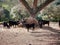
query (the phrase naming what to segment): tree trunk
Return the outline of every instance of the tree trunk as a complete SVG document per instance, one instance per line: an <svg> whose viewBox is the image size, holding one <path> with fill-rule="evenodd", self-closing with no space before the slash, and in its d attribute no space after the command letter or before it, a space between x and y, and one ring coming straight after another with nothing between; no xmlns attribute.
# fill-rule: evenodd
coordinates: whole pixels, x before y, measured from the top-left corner
<svg viewBox="0 0 60 45"><path fill-rule="evenodd" d="M37 1L39 0L34 0L33 4L33 8L31 8L25 0L20 0L22 3L26 8L33 18L34 17L35 17L38 11L39 12L40 11L50 3L53 1L55 0L47 0L43 3L37 7Z"/></svg>

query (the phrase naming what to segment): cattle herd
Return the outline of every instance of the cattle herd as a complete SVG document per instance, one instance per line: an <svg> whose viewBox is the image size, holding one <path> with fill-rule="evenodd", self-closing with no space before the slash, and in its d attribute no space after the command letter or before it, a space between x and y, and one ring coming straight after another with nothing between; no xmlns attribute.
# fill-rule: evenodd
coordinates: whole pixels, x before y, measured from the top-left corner
<svg viewBox="0 0 60 45"><path fill-rule="evenodd" d="M3 22L3 26L9 28L13 27L11 26L15 27L19 25L20 24L22 24L23 27L27 27L26 28L28 32L31 27L34 31L35 28L35 25L37 24L33 23L30 24L25 21L27 20L19 21L11 21L13 20L7 22ZM48 27L50 22L51 21L42 20L38 20L38 26L41 28L43 28L43 25L48 24ZM59 22L59 28L60 26L60 20Z"/></svg>

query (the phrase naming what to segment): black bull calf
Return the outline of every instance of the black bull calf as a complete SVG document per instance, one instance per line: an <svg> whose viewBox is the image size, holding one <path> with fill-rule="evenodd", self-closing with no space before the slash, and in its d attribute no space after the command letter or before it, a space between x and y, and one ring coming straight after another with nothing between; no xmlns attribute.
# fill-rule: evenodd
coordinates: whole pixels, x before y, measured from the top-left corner
<svg viewBox="0 0 60 45"><path fill-rule="evenodd" d="M9 26L14 26L17 27L15 26L19 24L19 21L9 21Z"/></svg>
<svg viewBox="0 0 60 45"><path fill-rule="evenodd" d="M33 28L34 31L35 27L35 23L30 23L32 24L27 23L26 20L23 20L22 22L23 26L27 28L27 30L28 32L30 28Z"/></svg>
<svg viewBox="0 0 60 45"><path fill-rule="evenodd" d="M10 28L10 27L7 22L3 22L3 26L9 28Z"/></svg>
<svg viewBox="0 0 60 45"><path fill-rule="evenodd" d="M27 31L29 31L29 28L33 28L34 31L35 25L34 23L30 24L24 23L26 24L22 24L27 28Z"/></svg>
<svg viewBox="0 0 60 45"><path fill-rule="evenodd" d="M43 20L39 20L38 22L41 29L43 25L48 24L49 27L49 21Z"/></svg>

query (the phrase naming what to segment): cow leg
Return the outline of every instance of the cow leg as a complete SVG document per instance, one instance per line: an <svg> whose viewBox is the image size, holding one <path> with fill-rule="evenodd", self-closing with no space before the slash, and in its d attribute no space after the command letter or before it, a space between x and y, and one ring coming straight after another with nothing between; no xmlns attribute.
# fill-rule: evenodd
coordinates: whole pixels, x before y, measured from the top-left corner
<svg viewBox="0 0 60 45"><path fill-rule="evenodd" d="M40 28L42 28L42 25L40 25Z"/></svg>
<svg viewBox="0 0 60 45"><path fill-rule="evenodd" d="M9 24L9 27L12 27L12 24Z"/></svg>
<svg viewBox="0 0 60 45"><path fill-rule="evenodd" d="M12 26L15 28L15 25Z"/></svg>
<svg viewBox="0 0 60 45"><path fill-rule="evenodd" d="M35 27L33 25L33 31Z"/></svg>
<svg viewBox="0 0 60 45"><path fill-rule="evenodd" d="M49 22L48 25L49 27Z"/></svg>
<svg viewBox="0 0 60 45"><path fill-rule="evenodd" d="M28 33L29 32L29 28L27 28Z"/></svg>
<svg viewBox="0 0 60 45"><path fill-rule="evenodd" d="M16 25L13 26L16 28Z"/></svg>
<svg viewBox="0 0 60 45"><path fill-rule="evenodd" d="M10 28L9 24L8 26L7 24L7 28Z"/></svg>
<svg viewBox="0 0 60 45"><path fill-rule="evenodd" d="M42 28L42 24L44 24L42 22L39 24L40 28Z"/></svg>
<svg viewBox="0 0 60 45"><path fill-rule="evenodd" d="M33 28L33 32L35 28L35 27L36 26L31 27Z"/></svg>

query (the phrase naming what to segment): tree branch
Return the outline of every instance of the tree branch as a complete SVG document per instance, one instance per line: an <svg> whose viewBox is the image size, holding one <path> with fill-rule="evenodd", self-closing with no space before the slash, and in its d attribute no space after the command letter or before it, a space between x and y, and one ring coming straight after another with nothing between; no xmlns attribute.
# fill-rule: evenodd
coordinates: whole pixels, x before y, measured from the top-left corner
<svg viewBox="0 0 60 45"><path fill-rule="evenodd" d="M37 6L37 1L39 0L34 0L33 4L33 8L36 8Z"/></svg>
<svg viewBox="0 0 60 45"><path fill-rule="evenodd" d="M26 7L30 14L32 13L32 8L30 8L30 7L26 1L24 0L20 0L25 7Z"/></svg>
<svg viewBox="0 0 60 45"><path fill-rule="evenodd" d="M36 10L35 14L40 11L49 4L55 0L46 0L46 1L36 8Z"/></svg>

